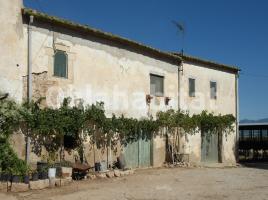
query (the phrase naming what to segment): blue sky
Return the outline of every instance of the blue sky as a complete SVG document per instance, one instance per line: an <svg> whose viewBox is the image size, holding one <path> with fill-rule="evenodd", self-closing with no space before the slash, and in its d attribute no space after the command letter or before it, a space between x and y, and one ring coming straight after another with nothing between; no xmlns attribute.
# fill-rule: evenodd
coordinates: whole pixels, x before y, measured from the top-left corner
<svg viewBox="0 0 268 200"><path fill-rule="evenodd" d="M179 51L182 47L182 40L171 21L176 20L184 23L186 28L184 44L185 53L188 54L240 67L242 70L239 82L240 86L240 119L248 118L253 119L268 118L268 35L268 1L264 0L196 0L84 0L24 0L24 5L44 12L84 24L140 42L165 51Z"/></svg>

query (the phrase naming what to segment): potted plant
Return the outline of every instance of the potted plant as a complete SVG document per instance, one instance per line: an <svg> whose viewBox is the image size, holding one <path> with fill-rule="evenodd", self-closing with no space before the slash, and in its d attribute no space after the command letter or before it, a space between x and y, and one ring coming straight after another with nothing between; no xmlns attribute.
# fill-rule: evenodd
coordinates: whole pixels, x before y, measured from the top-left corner
<svg viewBox="0 0 268 200"><path fill-rule="evenodd" d="M12 174L7 171L2 171L1 176L1 180L2 182L6 182L11 181L11 177L13 177L10 175Z"/></svg>
<svg viewBox="0 0 268 200"><path fill-rule="evenodd" d="M31 180L34 181L38 181L39 177L37 170L31 170Z"/></svg>
<svg viewBox="0 0 268 200"><path fill-rule="evenodd" d="M49 153L49 156L47 162L48 160L48 177L51 178L56 178L56 171L55 162L57 155L53 152L54 153Z"/></svg>
<svg viewBox="0 0 268 200"><path fill-rule="evenodd" d="M13 167L11 170L12 177L11 180L12 183L20 183L21 181L21 176L20 172L19 167L18 165L14 166Z"/></svg>
<svg viewBox="0 0 268 200"><path fill-rule="evenodd" d="M48 178L48 171L47 167L42 167L39 171L38 175L39 173L39 178L40 180L44 180Z"/></svg>
<svg viewBox="0 0 268 200"><path fill-rule="evenodd" d="M12 179L11 182L14 183L21 183L22 182L21 177L22 176L16 175L12 175Z"/></svg>
<svg viewBox="0 0 268 200"><path fill-rule="evenodd" d="M41 162L37 162L37 169L38 175L38 179L42 180L47 179L48 168L48 164L45 160L44 162L44 156L42 156L42 160Z"/></svg>
<svg viewBox="0 0 268 200"><path fill-rule="evenodd" d="M48 172L48 178L55 178L56 176L56 167L55 169L54 165L49 165Z"/></svg>
<svg viewBox="0 0 268 200"><path fill-rule="evenodd" d="M12 182L17 183L19 183L23 181L25 175L26 176L28 173L28 167L26 163L22 160L18 159L17 158L14 162L11 170L12 174Z"/></svg>
<svg viewBox="0 0 268 200"><path fill-rule="evenodd" d="M23 177L23 183L28 184L29 184L30 180L30 175L29 177L30 171L30 170L31 169L27 168L26 172Z"/></svg>
<svg viewBox="0 0 268 200"><path fill-rule="evenodd" d="M62 177L60 178L65 178L72 177L72 163L67 161L63 161L57 164L57 176Z"/></svg>

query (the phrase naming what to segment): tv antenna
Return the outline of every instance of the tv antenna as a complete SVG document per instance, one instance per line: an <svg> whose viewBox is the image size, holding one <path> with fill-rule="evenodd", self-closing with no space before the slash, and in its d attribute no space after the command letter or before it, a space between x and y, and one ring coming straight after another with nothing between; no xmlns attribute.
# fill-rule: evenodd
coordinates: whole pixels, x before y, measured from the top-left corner
<svg viewBox="0 0 268 200"><path fill-rule="evenodd" d="M173 20L172 21L173 25L175 26L178 32L178 33L181 37L182 45L181 53L183 56L184 52L184 44L185 40L184 42L185 38L185 24L182 22L177 21Z"/></svg>

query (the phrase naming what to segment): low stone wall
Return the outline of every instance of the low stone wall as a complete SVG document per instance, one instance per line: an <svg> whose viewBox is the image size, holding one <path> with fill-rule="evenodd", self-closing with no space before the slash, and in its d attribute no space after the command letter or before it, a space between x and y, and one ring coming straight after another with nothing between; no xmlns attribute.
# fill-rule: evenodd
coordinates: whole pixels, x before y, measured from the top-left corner
<svg viewBox="0 0 268 200"><path fill-rule="evenodd" d="M21 183L12 183L11 186L11 192L16 192L14 193L19 192L25 192L29 190L29 184Z"/></svg>
<svg viewBox="0 0 268 200"><path fill-rule="evenodd" d="M39 190L43 189L48 188L50 183L48 178L47 180L46 178L46 180L30 181L29 186L31 187L28 187L32 190Z"/></svg>
<svg viewBox="0 0 268 200"><path fill-rule="evenodd" d="M8 184L10 183L4 182L0 182L0 192L4 192L8 191Z"/></svg>
<svg viewBox="0 0 268 200"><path fill-rule="evenodd" d="M134 174L134 170L124 170L126 171L118 170L111 170L111 171L95 173L90 173L87 175L87 179L93 180L97 178L103 179L104 178L115 178L123 176L131 175Z"/></svg>
<svg viewBox="0 0 268 200"><path fill-rule="evenodd" d="M40 190L48 188L60 187L68 185L72 183L73 182L72 177L68 177L66 178L59 179L61 178L44 179L46 180L30 181L30 184L20 183L0 182L0 192L11 192L16 193L25 192L29 190ZM91 172L86 176L86 179L91 180L100 179L117 178L123 176L131 175L134 174L134 170L127 170L123 171L119 170L109 170L111 171L95 173Z"/></svg>

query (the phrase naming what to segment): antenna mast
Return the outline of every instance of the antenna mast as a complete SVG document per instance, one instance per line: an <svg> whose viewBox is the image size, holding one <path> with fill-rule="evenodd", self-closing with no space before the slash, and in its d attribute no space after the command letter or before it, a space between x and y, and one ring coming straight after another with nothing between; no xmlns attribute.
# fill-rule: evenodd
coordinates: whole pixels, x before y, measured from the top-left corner
<svg viewBox="0 0 268 200"><path fill-rule="evenodd" d="M185 33L185 27L184 23L178 21L174 21L174 19L172 22L175 26L178 31L179 35L180 34L182 38L182 46L181 53L183 56L184 52L184 47Z"/></svg>

